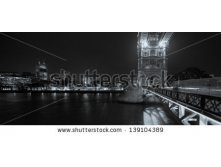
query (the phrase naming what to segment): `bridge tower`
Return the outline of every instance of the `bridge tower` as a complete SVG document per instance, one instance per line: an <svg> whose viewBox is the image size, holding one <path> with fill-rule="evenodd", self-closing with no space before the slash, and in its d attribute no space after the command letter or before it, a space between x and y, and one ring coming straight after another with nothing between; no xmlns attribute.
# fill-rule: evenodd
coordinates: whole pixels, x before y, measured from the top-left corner
<svg viewBox="0 0 221 167"><path fill-rule="evenodd" d="M165 81L167 77L167 62L166 49L168 45L170 39L173 33L171 32L139 32L138 35L137 51L138 59L138 82L139 86L156 86L163 87L166 85Z"/></svg>

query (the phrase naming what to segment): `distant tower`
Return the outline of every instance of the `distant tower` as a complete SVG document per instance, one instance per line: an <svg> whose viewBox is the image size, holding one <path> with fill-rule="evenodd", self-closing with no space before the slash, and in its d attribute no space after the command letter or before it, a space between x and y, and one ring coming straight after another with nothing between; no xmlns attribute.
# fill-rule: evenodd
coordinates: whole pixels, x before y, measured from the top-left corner
<svg viewBox="0 0 221 167"><path fill-rule="evenodd" d="M36 77L41 80L47 80L48 78L47 66L46 66L45 62L41 63L40 60L36 66Z"/></svg>
<svg viewBox="0 0 221 167"><path fill-rule="evenodd" d="M137 47L138 61L138 82L140 86L158 86L163 87L166 85L165 81L167 77L167 65L166 48L173 33L153 32L142 32L138 33L138 43Z"/></svg>

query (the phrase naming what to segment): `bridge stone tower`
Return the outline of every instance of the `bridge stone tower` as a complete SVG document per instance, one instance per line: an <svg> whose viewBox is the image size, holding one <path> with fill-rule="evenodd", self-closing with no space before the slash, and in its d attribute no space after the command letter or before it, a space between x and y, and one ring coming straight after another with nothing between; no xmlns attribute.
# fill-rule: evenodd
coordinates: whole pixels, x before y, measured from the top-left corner
<svg viewBox="0 0 221 167"><path fill-rule="evenodd" d="M138 35L137 51L138 57L138 82L139 86L156 86L163 87L166 85L165 81L167 77L167 65L166 48L173 33L169 32L166 33L162 32L139 32Z"/></svg>

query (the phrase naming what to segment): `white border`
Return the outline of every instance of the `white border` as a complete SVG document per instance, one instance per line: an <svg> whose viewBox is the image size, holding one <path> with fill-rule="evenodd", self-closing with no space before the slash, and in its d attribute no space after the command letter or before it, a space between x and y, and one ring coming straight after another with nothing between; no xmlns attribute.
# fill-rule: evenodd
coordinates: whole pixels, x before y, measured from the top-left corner
<svg viewBox="0 0 221 167"><path fill-rule="evenodd" d="M92 0L83 0L79 1L75 0L67 0L63 1L57 0L36 0L32 1L28 0L10 0L6 1L1 1L0 6L0 20L1 22L0 31L42 31L55 32L60 31L79 32L86 31L93 32L93 31L100 32L107 31L114 32L119 31L123 32L127 31L132 32L142 31L169 32L193 31L197 32L202 31L220 31L220 5L219 0L214 0L210 1L206 0L195 1L191 0L180 1L174 0L158 0L154 1L142 0Z"/></svg>
<svg viewBox="0 0 221 167"><path fill-rule="evenodd" d="M40 167L45 166L86 167L91 166L102 167L125 166L150 166L156 167L169 166L173 167L202 166L219 166L220 157L219 152L221 148L219 141L221 137L220 126L166 126L164 134L151 134L147 133L139 134L134 133L114 134L60 134L55 131L58 126L0 126L0 166L9 167ZM211 32L220 32L221 28L220 19L220 7L219 0L206 1L190 0L181 1L173 0L158 0L154 1L140 0L83 0L79 1L69 0L62 1L58 0L9 0L0 2L0 31L5 32L46 32L55 32L59 31L66 32L136 32L141 31L170 32L202 32L206 31Z"/></svg>
<svg viewBox="0 0 221 167"><path fill-rule="evenodd" d="M0 138L0 155L1 159L0 164L5 167L38 167L40 166L45 167L50 166L61 167L59 166L71 167L75 166L80 167L90 166L95 167L102 167L125 166L129 167L140 166L152 166L156 167L169 166L173 167L202 166L219 166L220 160L220 156L219 151L221 147L219 143L220 126L164 126L164 133L94 133L57 133L57 127L69 128L74 126L0 126L1 137ZM120 126L127 130L128 126Z"/></svg>

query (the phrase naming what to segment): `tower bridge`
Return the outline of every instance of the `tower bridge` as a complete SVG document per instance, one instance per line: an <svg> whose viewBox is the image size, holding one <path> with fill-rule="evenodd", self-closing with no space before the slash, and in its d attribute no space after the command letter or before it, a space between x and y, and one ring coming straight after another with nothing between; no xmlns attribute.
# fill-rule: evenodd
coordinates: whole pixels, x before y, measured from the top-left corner
<svg viewBox="0 0 221 167"><path fill-rule="evenodd" d="M173 35L173 32L139 32L138 35L137 49L138 61L138 85L144 89L147 94L151 94L159 98L163 104L167 105L167 107L173 114L182 124L189 125L216 125L221 124L221 96L217 97L206 94L196 94L192 92L181 92L176 89L172 87L170 89L166 88L167 84L165 81L167 80L168 68L168 59L166 51L170 40Z"/></svg>
<svg viewBox="0 0 221 167"><path fill-rule="evenodd" d="M171 32L164 33L160 32L142 32L138 34L137 52L138 56L138 77L139 85L142 86L150 86L154 84L158 86L162 86L163 88L166 84L165 81L167 77L167 64L166 49L169 43L169 41L173 33Z"/></svg>

